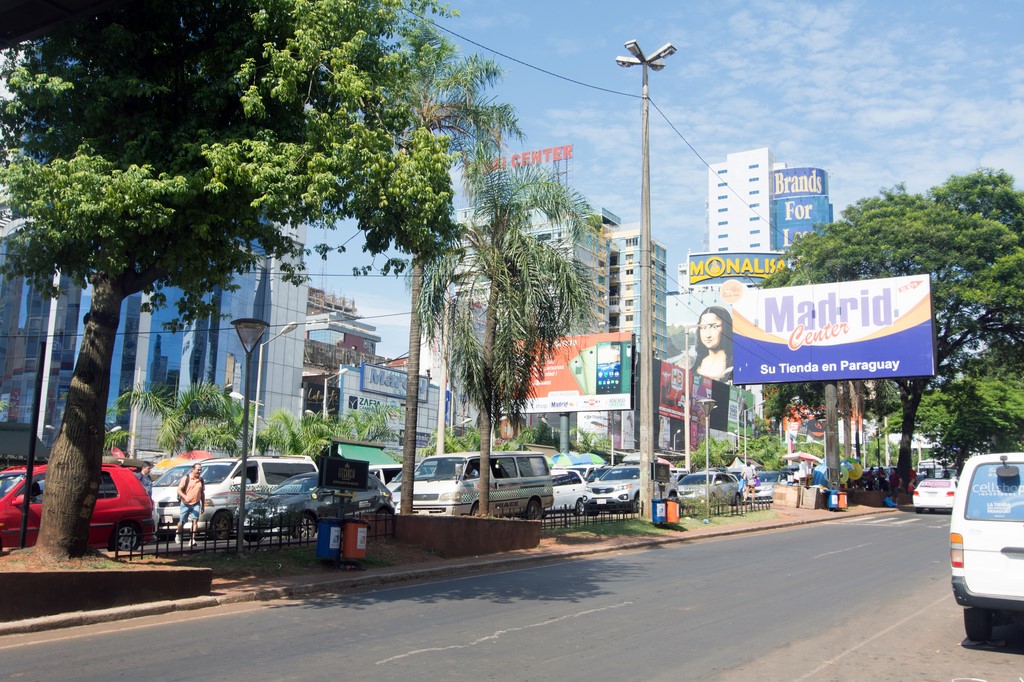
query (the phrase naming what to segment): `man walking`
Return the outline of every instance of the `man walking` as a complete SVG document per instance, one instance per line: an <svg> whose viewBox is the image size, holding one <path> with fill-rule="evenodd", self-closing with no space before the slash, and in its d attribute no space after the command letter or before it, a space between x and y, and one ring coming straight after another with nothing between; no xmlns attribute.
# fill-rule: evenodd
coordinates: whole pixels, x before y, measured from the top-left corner
<svg viewBox="0 0 1024 682"><path fill-rule="evenodd" d="M205 483L201 477L202 465L196 462L192 467L188 475L184 476L178 486L177 493L179 501L179 521L175 540L175 544L181 544L183 527L187 520L191 518L191 531L190 546L194 547L196 543L196 537L199 518L205 507Z"/></svg>

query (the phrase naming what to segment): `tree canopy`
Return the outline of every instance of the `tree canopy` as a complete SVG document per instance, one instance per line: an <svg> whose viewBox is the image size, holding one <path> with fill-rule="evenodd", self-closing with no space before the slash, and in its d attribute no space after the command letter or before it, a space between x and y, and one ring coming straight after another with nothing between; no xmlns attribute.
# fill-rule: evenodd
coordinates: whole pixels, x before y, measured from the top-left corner
<svg viewBox="0 0 1024 682"><path fill-rule="evenodd" d="M140 0L61 26L48 36L7 50L0 72L13 96L0 104L0 139L5 147L0 179L4 201L26 222L4 245L3 275L24 277L40 291L53 295L56 271L93 291L61 431L53 448L38 549L55 556L79 556L86 551L88 520L98 487L111 359L123 298L138 291L148 294L150 308L168 304L165 288L176 287L180 323L220 313L209 292L234 288L234 276L252 270L263 256L275 258L284 278L299 282L304 249L293 228L301 224L332 227L339 218L358 219L369 252L380 253L392 248L426 255L445 247L454 231L449 157L444 140L412 125L410 108L396 96L410 55L398 43L408 7L421 14L435 5L417 0L263 0L247 3L208 3L195 0Z"/></svg>
<svg viewBox="0 0 1024 682"><path fill-rule="evenodd" d="M1024 337L1024 298L1021 293L1024 282L1022 231L1024 224L1024 194L1014 189L1012 175L984 169L965 176L954 176L925 195L908 193L903 185L881 191L880 195L860 200L843 211L842 219L796 240L789 253L793 266L772 277L772 286L851 281L927 273L931 278L934 326L936 331L936 376L897 379L902 406L902 434L898 467L906 480L911 460L911 442L917 410L927 387L952 383L981 350L991 345L1018 348Z"/></svg>

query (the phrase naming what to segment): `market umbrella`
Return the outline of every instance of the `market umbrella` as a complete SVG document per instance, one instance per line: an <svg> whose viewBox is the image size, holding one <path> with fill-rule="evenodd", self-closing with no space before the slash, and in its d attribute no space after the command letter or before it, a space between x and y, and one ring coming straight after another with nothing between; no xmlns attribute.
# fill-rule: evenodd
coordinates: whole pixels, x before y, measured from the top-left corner
<svg viewBox="0 0 1024 682"><path fill-rule="evenodd" d="M789 461L805 461L817 464L822 463L822 459L812 454L800 451L784 455L782 459Z"/></svg>
<svg viewBox="0 0 1024 682"><path fill-rule="evenodd" d="M601 456L595 453L570 453L570 456L575 460L575 464L580 465L603 465L607 464L606 460Z"/></svg>
<svg viewBox="0 0 1024 682"><path fill-rule="evenodd" d="M192 450L177 456L177 458L181 460L203 460L212 458L213 456L210 452L199 450Z"/></svg>

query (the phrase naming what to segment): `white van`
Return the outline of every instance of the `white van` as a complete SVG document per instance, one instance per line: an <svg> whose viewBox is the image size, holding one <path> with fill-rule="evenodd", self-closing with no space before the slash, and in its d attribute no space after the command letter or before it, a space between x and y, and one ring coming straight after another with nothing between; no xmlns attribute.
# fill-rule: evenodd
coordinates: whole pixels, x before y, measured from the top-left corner
<svg viewBox="0 0 1024 682"><path fill-rule="evenodd" d="M515 452L499 451L490 454L490 514L502 516L522 516L528 519L540 519L544 510L553 504L552 479L544 454L537 452ZM480 456L478 452L429 456L420 461L415 469L413 512L423 514L476 515L479 509L479 478ZM401 485L394 497L396 509L400 504Z"/></svg>
<svg viewBox="0 0 1024 682"><path fill-rule="evenodd" d="M965 607L964 620L966 635L970 640L985 641L991 638L993 626L1014 623L1024 623L1024 563L1024 490L1021 486L1021 478L1024 473L1024 453L980 455L970 458L966 463L955 493L950 528L950 552L953 592L958 604Z"/></svg>
<svg viewBox="0 0 1024 682"><path fill-rule="evenodd" d="M178 485L195 463L203 466L201 476L205 483L206 506L199 519L198 530L204 533L208 528L215 539L227 539L231 536L234 528L241 484L241 460L237 458L216 458L182 463L170 469L153 484L152 496L158 519L158 533L174 533L179 519ZM289 478L299 474L317 471L317 466L309 456L283 456L279 457L257 456L247 458L247 493L262 494Z"/></svg>

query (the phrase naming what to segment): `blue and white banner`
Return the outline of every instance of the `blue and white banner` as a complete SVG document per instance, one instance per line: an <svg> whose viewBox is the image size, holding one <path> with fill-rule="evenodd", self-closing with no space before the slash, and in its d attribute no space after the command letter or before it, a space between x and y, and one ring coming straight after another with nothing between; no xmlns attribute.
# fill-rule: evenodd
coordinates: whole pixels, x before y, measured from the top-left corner
<svg viewBox="0 0 1024 682"><path fill-rule="evenodd" d="M885 379L935 375L934 348L935 342L929 278L926 274L895 278L792 287L768 290L737 286L731 288L734 341L734 384L748 384L863 379Z"/></svg>

